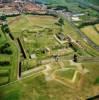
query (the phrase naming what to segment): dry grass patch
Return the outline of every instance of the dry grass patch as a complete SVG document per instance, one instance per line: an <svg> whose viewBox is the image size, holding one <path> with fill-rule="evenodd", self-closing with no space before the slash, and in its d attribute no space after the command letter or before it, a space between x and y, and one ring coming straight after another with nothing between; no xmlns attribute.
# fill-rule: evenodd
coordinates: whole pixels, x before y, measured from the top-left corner
<svg viewBox="0 0 99 100"><path fill-rule="evenodd" d="M81 31L89 38L96 44L99 45L99 35L95 30L93 27L94 26L87 26L81 29Z"/></svg>
<svg viewBox="0 0 99 100"><path fill-rule="evenodd" d="M99 24L96 24L95 27L99 32Z"/></svg>

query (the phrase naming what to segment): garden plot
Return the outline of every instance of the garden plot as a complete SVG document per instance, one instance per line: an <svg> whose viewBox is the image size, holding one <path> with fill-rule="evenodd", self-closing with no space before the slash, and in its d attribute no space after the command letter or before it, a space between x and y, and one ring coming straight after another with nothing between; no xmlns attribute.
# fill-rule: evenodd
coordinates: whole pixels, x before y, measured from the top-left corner
<svg viewBox="0 0 99 100"><path fill-rule="evenodd" d="M95 30L93 26L87 26L83 28L81 28L81 30L87 37L88 35L88 39L89 37L95 44L99 45L99 41L98 43L99 39L99 35L96 30Z"/></svg>

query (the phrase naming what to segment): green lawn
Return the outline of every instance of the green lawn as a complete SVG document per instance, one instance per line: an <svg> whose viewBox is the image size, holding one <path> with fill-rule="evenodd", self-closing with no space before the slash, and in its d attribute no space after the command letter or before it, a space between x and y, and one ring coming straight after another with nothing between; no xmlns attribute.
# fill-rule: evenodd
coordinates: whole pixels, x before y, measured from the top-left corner
<svg viewBox="0 0 99 100"><path fill-rule="evenodd" d="M37 31L41 29L41 32L44 28L48 28L46 27L50 28L54 27L53 28L55 27L54 23L57 22L57 18L50 16L40 16L36 15L38 16L34 15L35 16L31 15L20 15L22 16L18 16L20 17L18 21L17 20L10 24L9 25L10 28L12 33L15 35L13 36L19 36L23 33L20 33L25 30L28 30ZM8 20L12 20L10 19L8 18ZM56 27L57 29L57 26Z"/></svg>
<svg viewBox="0 0 99 100"><path fill-rule="evenodd" d="M75 71L74 69L70 69L68 70L62 70L64 71L61 70L57 71L56 74L58 76L65 79L70 79L71 80L73 78Z"/></svg>
<svg viewBox="0 0 99 100"><path fill-rule="evenodd" d="M37 60L36 59L32 60L31 59L27 59L23 61L22 64L23 68L22 66L22 71L24 71L37 67Z"/></svg>
<svg viewBox="0 0 99 100"><path fill-rule="evenodd" d="M0 76L8 76L9 70L0 70Z"/></svg>
<svg viewBox="0 0 99 100"><path fill-rule="evenodd" d="M98 68L99 64L98 62L93 63L91 62L87 63L84 63L83 66L89 70L89 73L87 75L88 80L92 80L89 82L92 82L93 85L94 83L97 78L98 76L99 78L99 71L98 73L99 69L99 66Z"/></svg>
<svg viewBox="0 0 99 100"><path fill-rule="evenodd" d="M9 81L8 80L8 76L1 76L0 74L0 85L3 85L8 83Z"/></svg>

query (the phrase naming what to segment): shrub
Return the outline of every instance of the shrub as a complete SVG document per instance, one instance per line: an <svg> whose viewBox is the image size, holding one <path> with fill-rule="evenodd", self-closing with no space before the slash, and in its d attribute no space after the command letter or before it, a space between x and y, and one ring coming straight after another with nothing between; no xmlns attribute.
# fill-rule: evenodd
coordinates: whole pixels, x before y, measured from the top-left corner
<svg viewBox="0 0 99 100"><path fill-rule="evenodd" d="M0 61L0 65L2 66L6 66L10 65L10 62L8 61Z"/></svg>

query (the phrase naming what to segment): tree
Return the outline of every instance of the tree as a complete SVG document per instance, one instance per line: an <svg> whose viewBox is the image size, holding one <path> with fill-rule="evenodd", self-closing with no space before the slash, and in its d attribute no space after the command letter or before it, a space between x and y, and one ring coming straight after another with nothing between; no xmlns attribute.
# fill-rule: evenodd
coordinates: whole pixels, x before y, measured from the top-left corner
<svg viewBox="0 0 99 100"><path fill-rule="evenodd" d="M58 22L59 22L61 26L64 25L64 21L61 17Z"/></svg>
<svg viewBox="0 0 99 100"><path fill-rule="evenodd" d="M77 62L78 60L77 54L74 54L73 59L74 62Z"/></svg>
<svg viewBox="0 0 99 100"><path fill-rule="evenodd" d="M10 30L7 23L3 23L1 27L2 31L8 33L10 33Z"/></svg>
<svg viewBox="0 0 99 100"><path fill-rule="evenodd" d="M4 14L3 13L0 17L1 20L6 21L6 15Z"/></svg>

